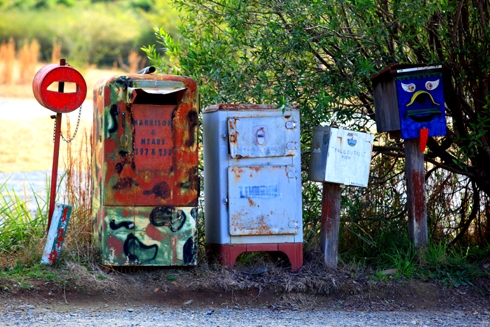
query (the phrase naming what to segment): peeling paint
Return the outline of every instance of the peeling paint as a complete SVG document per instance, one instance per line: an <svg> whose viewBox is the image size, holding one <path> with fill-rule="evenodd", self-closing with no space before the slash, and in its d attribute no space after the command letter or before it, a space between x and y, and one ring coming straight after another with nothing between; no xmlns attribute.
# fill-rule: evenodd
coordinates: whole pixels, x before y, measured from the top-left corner
<svg viewBox="0 0 490 327"><path fill-rule="evenodd" d="M195 82L186 77L166 75L129 75L112 77L98 82L94 89L94 112L93 165L94 193L92 217L94 238L101 250L104 264L113 265L156 265L160 266L183 265L196 265L197 233L195 213L199 192L197 130L199 122L197 112L197 88ZM172 214L164 216L167 211Z"/></svg>

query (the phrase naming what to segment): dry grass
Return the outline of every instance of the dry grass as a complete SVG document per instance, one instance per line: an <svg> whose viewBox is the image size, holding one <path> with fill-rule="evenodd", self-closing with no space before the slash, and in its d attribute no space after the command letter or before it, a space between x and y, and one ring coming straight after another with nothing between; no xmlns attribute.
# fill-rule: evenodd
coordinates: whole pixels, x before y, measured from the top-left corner
<svg viewBox="0 0 490 327"><path fill-rule="evenodd" d="M61 40L57 41L58 40L53 40L53 49L51 55L51 63L59 63L60 59L61 59L61 54L62 44Z"/></svg>
<svg viewBox="0 0 490 327"><path fill-rule="evenodd" d="M92 180L91 176L92 168L92 149L91 144L92 133L85 131L80 137L81 141L78 147L74 150L71 143L67 144L66 152L67 162L65 181L66 189L64 196L64 201L73 207L72 217L66 238L64 248L65 253L71 260L79 262L95 262L98 255L98 251L91 242L92 232L92 222L91 218L92 202ZM67 126L68 131L66 137L71 137L71 128L69 120Z"/></svg>
<svg viewBox="0 0 490 327"><path fill-rule="evenodd" d="M0 76L0 82L4 84L12 84L14 81L14 76L15 50L15 42L13 38L10 38L8 42L3 42L0 46L0 61L2 70Z"/></svg>
<svg viewBox="0 0 490 327"><path fill-rule="evenodd" d="M26 42L22 47L18 53L18 58L17 58L20 63L21 68L19 71L19 75L18 84L27 84L32 82L32 76L34 76L36 72L40 50L40 46L37 40L33 39L30 43Z"/></svg>
<svg viewBox="0 0 490 327"><path fill-rule="evenodd" d="M16 55L16 45L14 39L12 38L7 42L3 42L0 46L0 54L1 72L0 76L2 77L0 81L1 83L9 85L14 84L30 84L36 71L38 64L38 60L40 52L40 46L37 40L26 41Z"/></svg>
<svg viewBox="0 0 490 327"><path fill-rule="evenodd" d="M139 56L136 51L130 51L129 55L128 56L128 64L125 64L122 57L120 56L118 57L118 61L121 68L128 73L132 74L136 73L144 67L146 63L146 58L144 57Z"/></svg>
<svg viewBox="0 0 490 327"><path fill-rule="evenodd" d="M52 168L53 151L54 147L53 140L53 134L54 122L47 113L46 118L42 118L26 120L4 120L0 119L0 130L2 131L0 135L0 166L1 171L6 172L40 170L48 170ZM72 145L78 147L83 145L86 140L83 136L86 131L91 129L91 122L82 120L80 124L80 130ZM59 169L63 169L70 166L70 162L67 156L67 143L61 142ZM66 118L63 116L62 130L66 136L67 131ZM72 155L78 160L78 152ZM43 107L39 110L46 110Z"/></svg>
<svg viewBox="0 0 490 327"><path fill-rule="evenodd" d="M38 61L41 50L40 46L37 40L26 41L20 49L16 52L16 42L12 37L8 42L4 41L0 46L0 97L17 98L33 98L32 82L37 71L46 64ZM117 65L111 69L100 70L90 64L83 67L75 67L84 77L87 84L87 98L91 100L93 87L100 79L109 77L118 74L122 74L130 72L136 72L145 64L146 59L137 55L133 50L128 57L128 61L129 65L124 65L124 69L117 69ZM51 63L59 63L61 56L62 45L61 41L53 40L53 47L51 55ZM70 62L70 58L66 58L68 65Z"/></svg>

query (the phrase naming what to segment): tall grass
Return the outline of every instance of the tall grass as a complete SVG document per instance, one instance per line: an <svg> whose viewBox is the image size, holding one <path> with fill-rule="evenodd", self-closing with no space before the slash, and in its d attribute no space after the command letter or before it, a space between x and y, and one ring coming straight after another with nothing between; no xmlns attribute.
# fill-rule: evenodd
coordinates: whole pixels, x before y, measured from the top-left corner
<svg viewBox="0 0 490 327"><path fill-rule="evenodd" d="M91 217L92 189L93 191L91 174L92 170L92 152L91 143L92 134L85 129L82 134L76 136L81 140L80 145L77 150L72 149L72 143L67 144L67 153L65 193L63 199L67 204L71 205L73 209L64 247L66 258L74 261L93 264L98 256L98 251L93 245L91 241L91 230L92 224ZM67 137L70 138L70 121L67 116L67 128L68 132ZM73 151L77 151L77 156L73 155Z"/></svg>
<svg viewBox="0 0 490 327"><path fill-rule="evenodd" d="M32 189L32 200L36 205L35 213L29 211L27 202L29 190L25 190L22 198L12 190L7 189L7 180L0 185L0 270L11 269L18 267L29 267L39 263L45 243L50 187L50 178L46 177L46 194L44 198ZM97 257L97 250L92 246L91 237L91 198L92 194L91 165L91 134L85 130L76 137L80 140L78 149L73 149L70 142L67 147L67 158L65 170L57 185L57 202L62 202L71 205L73 209L65 240L59 261L74 261L86 264L94 263ZM67 115L67 133L66 137L70 138L70 123ZM59 194L62 189L64 194Z"/></svg>
<svg viewBox="0 0 490 327"><path fill-rule="evenodd" d="M62 41L60 40L53 40L52 45L51 59L51 63L59 63L60 59L61 59Z"/></svg>
<svg viewBox="0 0 490 327"><path fill-rule="evenodd" d="M39 43L36 39L30 40L32 41L25 40L17 52L16 47L16 43L14 38L10 38L8 42L3 42L0 46L0 65L1 69L0 78L0 83L9 85L14 83L23 84L28 84L32 82L33 77L35 74L41 49Z"/></svg>
<svg viewBox="0 0 490 327"><path fill-rule="evenodd" d="M13 69L15 61L15 42L13 38L10 38L8 42L3 41L0 47L0 63L2 63L2 68L0 78L1 76L1 82L5 84L12 84L14 79Z"/></svg>
<svg viewBox="0 0 490 327"><path fill-rule="evenodd" d="M28 84L32 82L32 79L36 72L36 68L37 68L40 50L40 46L39 42L35 39L34 39L29 42L26 41L19 51L17 58L20 64L19 74L19 78L18 82L21 84Z"/></svg>
<svg viewBox="0 0 490 327"><path fill-rule="evenodd" d="M28 208L28 203L27 190L24 191L24 197L22 198L12 190L9 190L7 186L7 180L0 185L0 268L12 268L15 266L32 264L40 258L40 244L43 240L46 228L47 216L47 205L49 202L41 197L32 189L33 197L36 204L36 212L31 212Z"/></svg>
<svg viewBox="0 0 490 327"><path fill-rule="evenodd" d="M137 52L135 51L130 51L130 52L127 59L127 65L123 60L122 56L118 56L118 62L120 67L127 72L132 74L136 73L144 67L146 63L146 58L139 56Z"/></svg>

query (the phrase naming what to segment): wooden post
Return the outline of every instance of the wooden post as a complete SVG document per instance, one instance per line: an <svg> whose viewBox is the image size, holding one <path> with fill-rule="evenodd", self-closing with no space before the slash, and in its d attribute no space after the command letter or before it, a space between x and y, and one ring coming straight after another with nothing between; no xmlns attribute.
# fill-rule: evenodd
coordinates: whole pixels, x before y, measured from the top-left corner
<svg viewBox="0 0 490 327"><path fill-rule="evenodd" d="M324 255L325 262L328 267L333 268L337 268L337 266L339 231L340 221L340 211L341 189L340 184L337 184L324 182L323 185L322 212L320 248Z"/></svg>
<svg viewBox="0 0 490 327"><path fill-rule="evenodd" d="M419 138L414 139L405 139L406 180L407 190L408 220L409 235L411 239L416 247L425 246L428 244L427 213L426 204L426 192L424 166L424 153L420 152L419 147Z"/></svg>

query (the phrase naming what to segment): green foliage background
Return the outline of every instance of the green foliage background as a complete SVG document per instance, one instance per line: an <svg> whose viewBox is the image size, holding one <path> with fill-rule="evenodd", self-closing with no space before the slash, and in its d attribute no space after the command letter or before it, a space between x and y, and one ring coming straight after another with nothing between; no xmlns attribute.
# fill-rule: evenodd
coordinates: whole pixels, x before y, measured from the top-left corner
<svg viewBox="0 0 490 327"><path fill-rule="evenodd" d="M170 6L166 0L131 0L127 1L67 0L0 0L0 42L5 41L12 37L20 48L25 41L37 39L41 46L41 60L50 61L54 41L62 41L62 55L70 59L70 62L79 65L94 64L100 66L112 66L113 62L118 60L118 55L127 58L129 51L138 51L142 44L154 43L154 36L151 28L155 25L164 26L167 31L172 34L176 33L176 26L179 19L177 11Z"/></svg>
<svg viewBox="0 0 490 327"><path fill-rule="evenodd" d="M189 1L174 0L183 15L178 37L171 36L164 27L155 29L157 44L146 47L145 51L160 71L190 76L199 82L202 108L214 103L273 103L280 107L291 104L300 105L301 111L303 170L308 167L311 136L314 126L325 124L358 130L375 130L375 117L370 76L391 64L398 63L443 64L448 132L446 137L429 139L426 157L427 202L430 240L463 246L490 244L489 212L490 178L490 145L489 85L490 60L489 51L490 47L489 2L482 0L463 1L345 0L313 1L291 0L278 1L204 0ZM353 261L374 260L387 249L399 249L408 247L406 199L404 176L403 142L378 134L371 170L370 186L366 189L345 188L342 199L341 253ZM321 187L308 181L304 173L303 180L305 239L315 245L319 230Z"/></svg>

